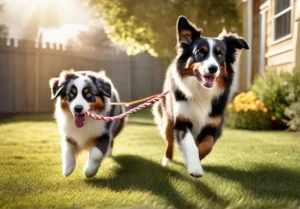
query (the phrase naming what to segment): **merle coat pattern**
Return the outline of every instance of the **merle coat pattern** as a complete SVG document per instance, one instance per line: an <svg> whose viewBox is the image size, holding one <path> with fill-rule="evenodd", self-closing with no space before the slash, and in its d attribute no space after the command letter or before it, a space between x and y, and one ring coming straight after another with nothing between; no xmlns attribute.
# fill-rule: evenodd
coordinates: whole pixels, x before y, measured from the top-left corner
<svg viewBox="0 0 300 209"><path fill-rule="evenodd" d="M110 102L120 102L119 96L111 81L107 78L104 72L79 71L70 70L61 72L59 78L51 78L50 85L52 95L52 99L56 99L55 108L55 116L61 136L62 158L63 163L62 170L64 176L68 176L74 171L76 164L76 156L81 150L89 150L89 158L84 168L84 173L86 177L91 177L95 176L104 157L111 155L113 146L113 140L120 132L124 125L124 119L108 122L95 120L86 116L86 112L90 111L95 114L110 116L115 116L125 112L124 106L112 106Z"/></svg>

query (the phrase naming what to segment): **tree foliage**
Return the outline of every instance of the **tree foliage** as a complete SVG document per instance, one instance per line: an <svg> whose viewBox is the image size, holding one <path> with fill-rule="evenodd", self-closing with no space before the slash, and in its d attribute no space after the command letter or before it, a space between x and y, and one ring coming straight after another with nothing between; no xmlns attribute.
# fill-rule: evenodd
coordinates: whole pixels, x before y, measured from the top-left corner
<svg viewBox="0 0 300 209"><path fill-rule="evenodd" d="M114 46L110 39L108 38L106 33L105 32L103 27L93 27L88 30L90 31L81 31L77 38L77 42L78 42L82 45L87 46L91 46L97 49L109 48L113 48Z"/></svg>
<svg viewBox="0 0 300 209"><path fill-rule="evenodd" d="M5 25L0 25L0 38L6 37L8 33L7 28ZM4 5L0 0L0 13L3 12L4 6Z"/></svg>
<svg viewBox="0 0 300 209"><path fill-rule="evenodd" d="M240 21L236 7L236 0L91 0L91 2L97 9L98 15L106 21L106 29L110 39L121 44L128 46L128 54L134 54L146 51L167 61L174 56L174 48L176 44L176 32L175 27L176 21L179 15L184 15L190 20L198 25L198 27L203 29L203 35L208 36L217 36L225 26L228 31L237 32L240 27Z"/></svg>

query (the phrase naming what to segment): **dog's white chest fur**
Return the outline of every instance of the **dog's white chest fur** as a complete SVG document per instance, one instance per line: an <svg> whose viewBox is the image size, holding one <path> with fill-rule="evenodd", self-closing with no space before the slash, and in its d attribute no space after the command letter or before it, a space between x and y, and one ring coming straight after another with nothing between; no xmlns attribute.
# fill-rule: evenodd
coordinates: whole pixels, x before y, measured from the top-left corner
<svg viewBox="0 0 300 209"><path fill-rule="evenodd" d="M94 142L96 138L102 135L105 131L105 123L104 121L100 121L89 118L86 119L85 124L82 128L78 128L75 126L74 119L71 113L64 112L60 109L56 109L56 117L59 129L60 134L64 137L64 136L69 138L74 141L77 145L79 149L82 149L89 148L94 145Z"/></svg>
<svg viewBox="0 0 300 209"><path fill-rule="evenodd" d="M209 121L209 114L212 108L212 99L220 95L220 89L216 86L210 89L206 89L200 86L196 79L192 77L187 77L182 80L182 83L186 86L189 91L187 95L193 95L187 99L189 101L175 101L174 108L174 113L175 118L179 116L183 116L185 118L189 119L193 125L192 132L193 136L196 138L202 129Z"/></svg>

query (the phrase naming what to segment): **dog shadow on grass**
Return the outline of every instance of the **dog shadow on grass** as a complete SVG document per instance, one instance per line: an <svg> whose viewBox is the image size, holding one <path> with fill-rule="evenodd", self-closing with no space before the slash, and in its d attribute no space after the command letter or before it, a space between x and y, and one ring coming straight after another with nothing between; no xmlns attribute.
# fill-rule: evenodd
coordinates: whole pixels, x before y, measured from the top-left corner
<svg viewBox="0 0 300 209"><path fill-rule="evenodd" d="M136 121L131 121L133 120L127 122L127 124L133 125L137 125L142 126L140 125L145 126L154 126L154 123L152 122Z"/></svg>
<svg viewBox="0 0 300 209"><path fill-rule="evenodd" d="M228 202L220 197L219 197L204 184L200 181L186 175L185 176L180 173L149 160L141 157L130 155L121 155L113 158L119 165L119 166L112 177L103 179L99 178L87 179L85 183L101 188L108 188L115 191L121 191L130 189L138 191L150 192L155 195L159 196L163 198L176 208L197 208L196 204L183 197L172 185L171 181L178 180L184 181L187 185L196 188L196 194L193 189L193 196L199 194L203 195L208 200L218 205L227 206Z"/></svg>
<svg viewBox="0 0 300 209"><path fill-rule="evenodd" d="M287 169L288 168L272 167L267 164L260 164L253 168L253 170L241 170L230 167L225 166L221 166L209 165L204 166L204 170L207 172L212 172L220 177L230 181L238 182L246 191L250 193L254 196L258 198L272 199L277 198L285 198L295 200L299 200L300 196L300 172L298 171Z"/></svg>

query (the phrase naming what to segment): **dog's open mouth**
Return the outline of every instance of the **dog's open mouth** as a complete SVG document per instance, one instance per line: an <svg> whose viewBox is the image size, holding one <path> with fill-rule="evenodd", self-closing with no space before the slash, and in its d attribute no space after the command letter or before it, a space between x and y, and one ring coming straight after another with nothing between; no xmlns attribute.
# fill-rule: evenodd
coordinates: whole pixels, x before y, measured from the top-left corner
<svg viewBox="0 0 300 209"><path fill-rule="evenodd" d="M75 114L74 117L76 127L79 128L83 127L86 119L86 114Z"/></svg>
<svg viewBox="0 0 300 209"><path fill-rule="evenodd" d="M205 87L209 88L213 87L214 84L216 80L216 77L215 76L207 75L205 76L201 75L198 69L195 69L194 72L195 76L199 82L205 86Z"/></svg>

